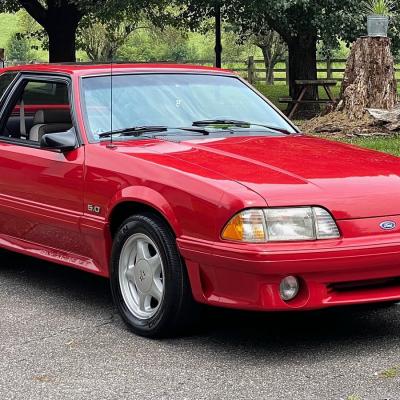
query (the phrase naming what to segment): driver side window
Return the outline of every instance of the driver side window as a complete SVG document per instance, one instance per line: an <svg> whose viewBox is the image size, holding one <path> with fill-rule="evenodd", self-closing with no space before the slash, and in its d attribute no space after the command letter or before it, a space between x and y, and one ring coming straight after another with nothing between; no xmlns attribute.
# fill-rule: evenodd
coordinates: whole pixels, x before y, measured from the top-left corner
<svg viewBox="0 0 400 400"><path fill-rule="evenodd" d="M66 132L73 127L70 110L70 106L68 92L68 87L66 83L57 81L56 82L39 80L26 80L23 84L23 91L14 102L11 106L11 110L3 127L3 131L2 136L16 139L25 140L35 143L40 143L41 139L45 134L50 133Z"/></svg>

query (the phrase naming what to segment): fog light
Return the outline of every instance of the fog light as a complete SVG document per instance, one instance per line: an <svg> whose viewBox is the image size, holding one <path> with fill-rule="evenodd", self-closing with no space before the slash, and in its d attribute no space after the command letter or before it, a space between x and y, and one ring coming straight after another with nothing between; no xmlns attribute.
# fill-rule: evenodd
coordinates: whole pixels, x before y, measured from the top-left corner
<svg viewBox="0 0 400 400"><path fill-rule="evenodd" d="M299 282L297 278L293 276L288 276L283 279L280 284L280 295L282 299L282 300L287 301L291 300L295 298L299 291Z"/></svg>

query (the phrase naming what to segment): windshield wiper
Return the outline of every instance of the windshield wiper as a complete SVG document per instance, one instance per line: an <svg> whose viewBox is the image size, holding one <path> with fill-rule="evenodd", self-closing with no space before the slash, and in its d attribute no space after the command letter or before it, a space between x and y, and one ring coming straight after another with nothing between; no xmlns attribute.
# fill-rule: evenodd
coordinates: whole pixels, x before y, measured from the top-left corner
<svg viewBox="0 0 400 400"><path fill-rule="evenodd" d="M220 125L226 125L244 127L249 127L251 124L247 122L238 120L224 119L212 119L208 120L195 121L191 124L194 126L201 127L205 126Z"/></svg>
<svg viewBox="0 0 400 400"><path fill-rule="evenodd" d="M128 128L123 129L105 132L99 134L99 138L104 138L109 137L113 135L124 136L134 136L138 137L146 133L150 133L155 132L153 133L169 131L168 130L169 128L165 126L138 126L134 127Z"/></svg>
<svg viewBox="0 0 400 400"><path fill-rule="evenodd" d="M211 132L204 128L208 126L213 127L213 125L225 125L227 130L229 127L248 128L252 126L261 127L281 133L287 134L291 134L291 132L280 128L238 120L222 119L216 119L212 120L194 121L191 127L179 127L157 126L138 126L100 133L98 138L105 138L113 136L111 135L121 136L127 136L140 137L148 133L156 133L174 131L183 131L197 133L204 136L210 135ZM236 131L229 129L230 134ZM172 135L170 132L166 135Z"/></svg>
<svg viewBox="0 0 400 400"><path fill-rule="evenodd" d="M130 136L139 137L147 133L155 133L166 132L176 130L191 132L198 133L205 136L210 134L209 130L199 127L178 127L156 126L136 126L138 127L126 128L124 129L106 132L99 134L99 138L104 138L109 137L114 134L120 136ZM172 133L168 133L169 136Z"/></svg>
<svg viewBox="0 0 400 400"><path fill-rule="evenodd" d="M263 127L263 128L288 135L290 135L295 133L297 132L291 132L288 130L284 128L280 128L275 126L271 126L262 124L250 124L253 126L259 127Z"/></svg>
<svg viewBox="0 0 400 400"><path fill-rule="evenodd" d="M285 134L290 134L294 133L287 130L286 129L273 126L264 125L264 124L253 123L245 121L226 119L212 119L208 120L194 121L192 126L203 127L217 125L224 125L242 128L250 128L251 126L260 127L277 132Z"/></svg>
<svg viewBox="0 0 400 400"><path fill-rule="evenodd" d="M202 134L203 135L209 135L210 133L209 131L203 128L194 126L192 127L188 127L170 128L172 129L181 130L189 132L193 132Z"/></svg>

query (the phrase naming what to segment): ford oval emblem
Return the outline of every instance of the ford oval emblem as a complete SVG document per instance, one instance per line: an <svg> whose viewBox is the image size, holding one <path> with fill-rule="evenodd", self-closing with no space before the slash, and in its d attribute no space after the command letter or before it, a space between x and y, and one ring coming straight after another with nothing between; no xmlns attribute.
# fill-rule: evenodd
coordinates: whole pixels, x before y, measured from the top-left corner
<svg viewBox="0 0 400 400"><path fill-rule="evenodd" d="M392 230L396 228L396 222L392 221L385 221L381 223L380 224L381 229L386 230Z"/></svg>

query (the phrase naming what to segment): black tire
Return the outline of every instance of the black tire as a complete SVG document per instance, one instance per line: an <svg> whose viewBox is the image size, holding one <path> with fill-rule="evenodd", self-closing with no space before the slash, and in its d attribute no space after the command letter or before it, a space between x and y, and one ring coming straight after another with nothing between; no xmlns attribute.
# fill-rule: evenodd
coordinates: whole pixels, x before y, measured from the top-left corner
<svg viewBox="0 0 400 400"><path fill-rule="evenodd" d="M111 258L111 289L114 302L127 326L138 335L150 338L159 338L173 336L187 332L197 320L200 306L194 301L189 281L186 267L178 251L175 238L169 226L159 217L155 214L149 213L144 213L139 215L134 215L123 222L116 235L113 244ZM140 319L132 313L125 302L121 289L119 274L119 263L122 249L126 241L134 234L143 234L149 237L156 245L160 254L164 270L163 284L164 288L163 298L156 313L148 319Z"/></svg>

